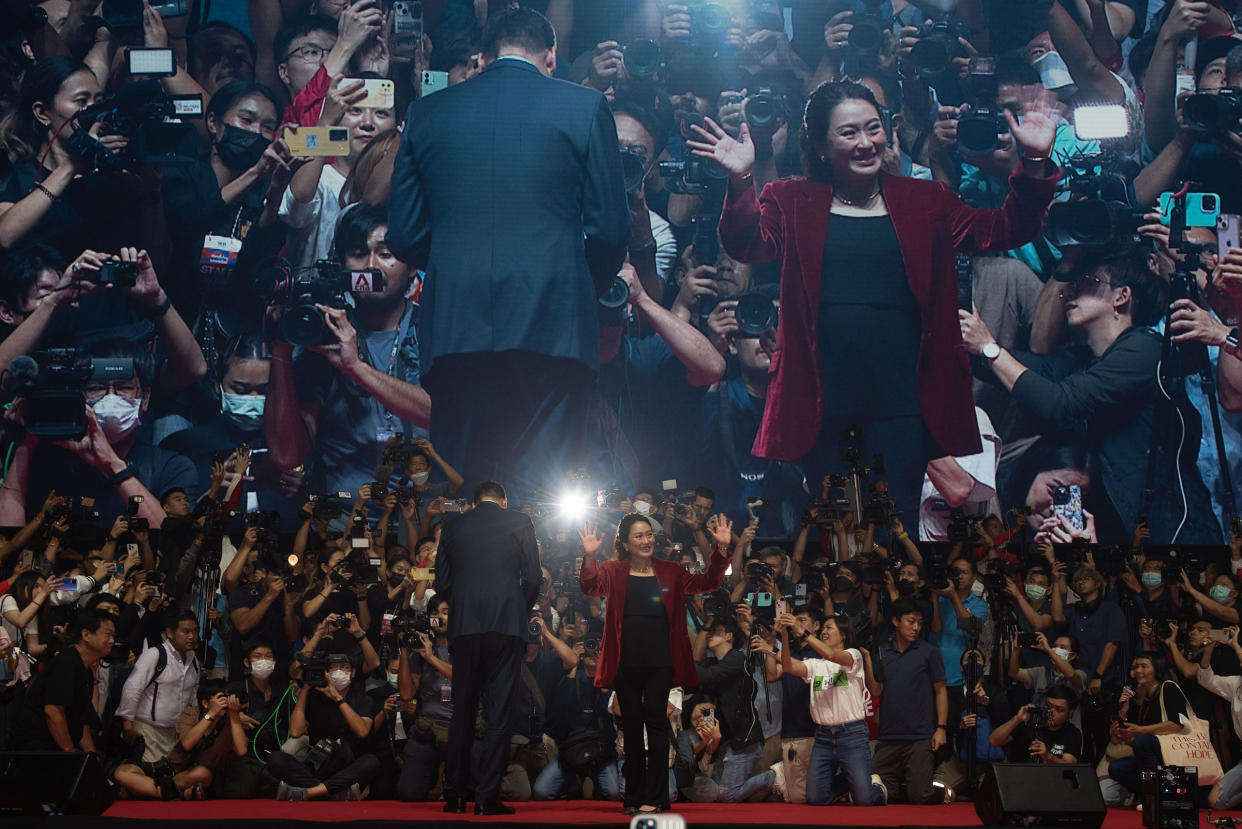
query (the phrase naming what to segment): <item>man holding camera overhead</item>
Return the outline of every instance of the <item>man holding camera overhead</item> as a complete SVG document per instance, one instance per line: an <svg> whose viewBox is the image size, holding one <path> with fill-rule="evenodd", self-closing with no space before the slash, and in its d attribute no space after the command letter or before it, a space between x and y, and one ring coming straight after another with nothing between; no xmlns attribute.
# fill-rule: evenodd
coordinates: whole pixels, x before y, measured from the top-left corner
<svg viewBox="0 0 1242 829"><path fill-rule="evenodd" d="M416 306L405 297L414 269L395 255L384 242L388 229L384 209L359 204L346 210L337 226L334 245L337 258L347 271L375 270L381 290L353 293L354 309L317 304L313 310L322 322L320 342L302 342L295 359L294 345L286 337L294 330L282 324L287 336L273 343L270 384L264 423L272 463L279 469L292 469L314 458L315 464L308 472L307 485L309 493L356 491L373 480L391 436L417 434L429 424L430 399L420 383ZM313 319L312 309L302 309L304 319ZM309 332L299 325L298 334Z"/></svg>
<svg viewBox="0 0 1242 829"><path fill-rule="evenodd" d="M436 401L432 437L445 456L461 461L466 480L502 479L521 501L539 484L558 486L567 470L584 466L588 401L600 357L596 299L621 269L629 236L629 219L615 125L606 100L599 92L551 78L556 66L556 35L549 21L532 9L519 7L490 14L484 34L484 69L478 77L411 104L392 179L389 242L397 256L428 273L422 294L424 374Z"/></svg>

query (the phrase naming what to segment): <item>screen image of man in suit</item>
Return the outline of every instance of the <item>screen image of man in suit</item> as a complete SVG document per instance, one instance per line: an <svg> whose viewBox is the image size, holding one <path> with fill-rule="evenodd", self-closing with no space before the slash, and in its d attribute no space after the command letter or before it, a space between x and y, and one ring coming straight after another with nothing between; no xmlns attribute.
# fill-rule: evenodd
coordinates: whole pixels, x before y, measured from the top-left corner
<svg viewBox="0 0 1242 829"><path fill-rule="evenodd" d="M599 362L597 299L624 264L629 236L629 218L615 124L606 99L593 89L551 78L556 65L555 32L546 17L521 6L490 15L484 34L484 70L476 77L410 104L392 179L388 246L400 259L426 271L420 322L424 385L432 396L431 438L446 457L454 458L467 481L503 480L516 503L524 503L541 486L559 490L564 472L585 466L587 408Z"/></svg>
<svg viewBox="0 0 1242 829"><path fill-rule="evenodd" d="M473 792L476 814L509 814L512 810L497 801L501 778L509 757L512 712L520 675L526 630L539 590L542 574L533 522L524 513L508 510L505 490L499 483L481 483L474 492L474 508L445 524L436 561L435 584L438 596L447 599L454 611L449 615L448 636L453 672L453 714L450 722L445 785L445 812L464 812L468 792L476 714L481 697L486 727Z"/></svg>

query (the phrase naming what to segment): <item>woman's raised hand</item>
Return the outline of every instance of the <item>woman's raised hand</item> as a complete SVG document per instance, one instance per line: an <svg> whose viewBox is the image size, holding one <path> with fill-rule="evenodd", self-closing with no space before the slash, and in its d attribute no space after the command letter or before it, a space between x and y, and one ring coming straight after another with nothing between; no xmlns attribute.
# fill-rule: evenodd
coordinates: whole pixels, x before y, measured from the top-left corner
<svg viewBox="0 0 1242 829"><path fill-rule="evenodd" d="M756 156L748 125L743 119L739 138L735 139L728 135L720 125L710 118L705 118L706 129L696 124L690 127L702 139L686 141L695 156L716 161L728 174L731 178L742 179L751 174L754 166Z"/></svg>
<svg viewBox="0 0 1242 829"><path fill-rule="evenodd" d="M584 555L590 557L594 557L601 548L603 544L604 537L602 532L597 533L596 525L592 523L584 523L581 529L577 530L583 549Z"/></svg>

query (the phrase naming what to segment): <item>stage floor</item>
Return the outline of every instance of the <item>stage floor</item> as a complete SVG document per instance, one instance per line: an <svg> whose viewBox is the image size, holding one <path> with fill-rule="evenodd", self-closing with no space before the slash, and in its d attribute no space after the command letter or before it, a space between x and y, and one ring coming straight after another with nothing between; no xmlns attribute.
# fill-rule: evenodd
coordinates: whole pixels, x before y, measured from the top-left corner
<svg viewBox="0 0 1242 829"><path fill-rule="evenodd" d="M411 804L390 801L285 803L265 800L160 803L156 802L118 801L106 812L103 820L90 821L96 825L119 824L110 817L133 821L194 821L279 822L369 823L399 821L414 825L438 826L467 821L503 826L555 825L566 826L628 825L629 821L616 804L594 801L567 801L514 804L518 812L512 817L481 818L444 814L439 803ZM764 826L971 827L981 825L971 803L921 807L897 805L871 808L799 806L775 803L744 803L740 804L676 804L672 811L685 817L688 826ZM1109 810L1103 829L1141 829L1141 813L1132 808ZM1214 813L1213 817L1229 814L1242 822L1242 812ZM1202 812L1200 825L1207 828L1207 812Z"/></svg>

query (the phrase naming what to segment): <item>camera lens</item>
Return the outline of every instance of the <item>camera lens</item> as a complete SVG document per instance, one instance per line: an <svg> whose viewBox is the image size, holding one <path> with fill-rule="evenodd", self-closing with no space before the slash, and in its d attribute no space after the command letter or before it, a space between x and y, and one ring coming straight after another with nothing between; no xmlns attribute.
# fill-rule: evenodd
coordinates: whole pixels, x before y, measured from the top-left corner
<svg viewBox="0 0 1242 829"><path fill-rule="evenodd" d="M298 346L317 345L324 341L327 333L324 318L317 308L310 304L299 304L285 310L281 321L282 335L290 344Z"/></svg>
<svg viewBox="0 0 1242 829"><path fill-rule="evenodd" d="M624 52L624 60L625 66L631 78L635 80L649 80L659 71L662 57L660 49L655 42L644 38L640 38L633 41L626 46Z"/></svg>
<svg viewBox="0 0 1242 829"><path fill-rule="evenodd" d="M883 29L873 20L862 19L851 22L852 28L848 36L848 45L851 49L861 53L878 53L883 43Z"/></svg>
<svg viewBox="0 0 1242 829"><path fill-rule="evenodd" d="M1203 197L1202 202L1202 209L1209 212L1214 212L1217 208L1217 201L1215 195L1208 194Z"/></svg>
<svg viewBox="0 0 1242 829"><path fill-rule="evenodd" d="M778 318L777 308L772 300L765 295L758 293L747 293L738 298L735 314L739 328L743 334L754 337L760 336L776 327Z"/></svg>
<svg viewBox="0 0 1242 829"><path fill-rule="evenodd" d="M621 149L622 168L624 183L627 192L635 192L642 187L646 173L646 165L645 160L641 155L626 149Z"/></svg>

